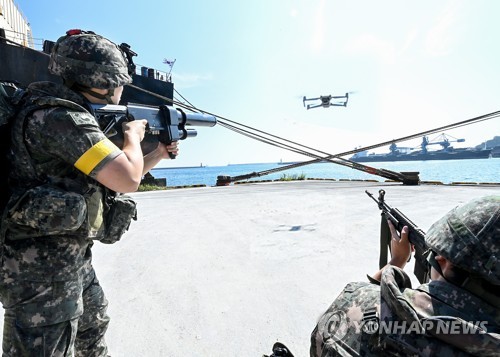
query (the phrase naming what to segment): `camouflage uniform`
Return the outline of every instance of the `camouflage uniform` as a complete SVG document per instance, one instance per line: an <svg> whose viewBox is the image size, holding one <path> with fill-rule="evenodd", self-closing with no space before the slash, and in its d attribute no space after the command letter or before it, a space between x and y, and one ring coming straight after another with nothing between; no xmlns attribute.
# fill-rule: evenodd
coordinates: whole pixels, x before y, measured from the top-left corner
<svg viewBox="0 0 500 357"><path fill-rule="evenodd" d="M449 281L436 280L412 289L410 279L403 270L393 266L384 268L380 284L357 282L348 284L320 319L311 336L310 356L466 356L470 355L485 356L498 356L500 345L500 308L497 295L485 301L486 295L470 288L466 282L459 286ZM493 295L498 294L498 265L496 261L499 252L498 239L500 235L500 195L476 200L450 212L432 226L426 237L426 244L437 254L445 257L469 274L470 280L481 279L493 289Z"/></svg>
<svg viewBox="0 0 500 357"><path fill-rule="evenodd" d="M95 119L85 108L87 102L83 96L65 86L47 82L40 82L29 85L25 108L14 121L12 132L13 143L10 178L12 195L2 221L3 247L0 287L0 299L5 309L3 356L107 356L104 335L108 325L107 302L91 263L91 248L94 240L106 240L107 226L123 224L104 220L110 208L108 201L112 193L93 178L104 165L123 152L106 138Z"/></svg>

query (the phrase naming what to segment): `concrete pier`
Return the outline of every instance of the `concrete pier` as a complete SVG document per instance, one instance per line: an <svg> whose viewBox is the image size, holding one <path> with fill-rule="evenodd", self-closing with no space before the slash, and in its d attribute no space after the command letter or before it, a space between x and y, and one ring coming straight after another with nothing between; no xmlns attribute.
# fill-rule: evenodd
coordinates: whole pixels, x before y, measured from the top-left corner
<svg viewBox="0 0 500 357"><path fill-rule="evenodd" d="M426 232L432 223L452 208L474 197L500 193L500 185L431 185L405 186L396 183L319 181L297 181L250 184L138 193L133 194L138 203L139 215L121 241L109 246L97 243L94 248L94 267L110 302L109 311L111 318L107 338L111 356L259 356L270 353L273 343L279 341L287 345L297 357L309 355L309 337L319 317L349 281L366 280L366 274L377 271L378 258L380 213L375 203L364 192L368 190L377 196L379 189L385 189L387 203L400 209ZM412 274L411 264L405 269Z"/></svg>

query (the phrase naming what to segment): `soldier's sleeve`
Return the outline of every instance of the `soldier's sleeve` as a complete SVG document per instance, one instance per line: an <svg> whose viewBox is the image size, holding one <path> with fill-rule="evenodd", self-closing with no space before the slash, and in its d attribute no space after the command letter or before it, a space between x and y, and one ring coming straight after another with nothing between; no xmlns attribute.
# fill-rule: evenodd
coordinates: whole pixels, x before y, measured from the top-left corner
<svg viewBox="0 0 500 357"><path fill-rule="evenodd" d="M123 152L104 135L94 117L88 113L72 111L65 108L51 108L34 112L29 119L26 129L26 139L30 141L31 147L36 148L46 154L57 158L75 167L85 174L94 177L102 167Z"/></svg>
<svg viewBox="0 0 500 357"><path fill-rule="evenodd" d="M394 266L390 266L385 268L382 273L381 286L381 295L391 311L395 312L401 320L410 321L417 321L420 320L414 308L411 303L416 292L412 290L411 278L402 269Z"/></svg>
<svg viewBox="0 0 500 357"><path fill-rule="evenodd" d="M368 349L373 339L377 334L370 331L367 332L363 330L363 326L367 323L373 323L370 319L378 319L378 314L380 307L380 286L364 282L355 282L348 284L327 310L320 318L316 326L311 335L310 356L360 355Z"/></svg>

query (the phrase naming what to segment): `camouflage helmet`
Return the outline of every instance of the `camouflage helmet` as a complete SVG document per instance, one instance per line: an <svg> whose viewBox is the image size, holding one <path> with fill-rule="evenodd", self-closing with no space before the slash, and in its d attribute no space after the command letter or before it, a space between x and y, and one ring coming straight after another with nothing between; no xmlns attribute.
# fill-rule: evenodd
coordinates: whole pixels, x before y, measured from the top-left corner
<svg viewBox="0 0 500 357"><path fill-rule="evenodd" d="M62 77L67 85L70 86L74 83L90 88L107 89L117 88L127 83L131 83L132 79L129 73L129 63L123 51L116 44L105 38L90 31L74 30L68 30L65 35L59 38L52 50L49 63L49 71L54 74Z"/></svg>
<svg viewBox="0 0 500 357"><path fill-rule="evenodd" d="M500 285L500 249L499 245L500 233L500 195L477 198L452 210L431 226L426 236L426 242L431 250L447 259L454 265L495 285Z"/></svg>

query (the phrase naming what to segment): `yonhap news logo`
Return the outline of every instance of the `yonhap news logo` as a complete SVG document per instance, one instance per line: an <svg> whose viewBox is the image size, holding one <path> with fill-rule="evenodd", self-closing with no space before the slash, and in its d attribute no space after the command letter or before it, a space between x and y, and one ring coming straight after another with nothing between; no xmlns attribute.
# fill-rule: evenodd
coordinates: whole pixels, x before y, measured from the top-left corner
<svg viewBox="0 0 500 357"><path fill-rule="evenodd" d="M372 313L367 314L365 313L361 321L349 319L345 312L341 311L334 311L327 314L323 315L318 324L319 331L322 331L324 341L335 342L343 339L347 333L354 334L394 334L398 335L407 334L426 334L430 332L434 335L447 335L487 334L488 321L467 321L457 318L446 316L438 316L422 319L418 321L401 321L397 320L389 321L380 320L378 314Z"/></svg>
<svg viewBox="0 0 500 357"><path fill-rule="evenodd" d="M434 334L447 335L486 334L488 321L477 321L471 322L444 316L424 319L417 321L381 321L377 318L376 320L372 319L365 321L353 321L355 333L360 333L373 334L377 333L394 334L424 334L431 332Z"/></svg>
<svg viewBox="0 0 500 357"><path fill-rule="evenodd" d="M341 340L346 334L348 330L347 315L342 311L333 311L322 316L318 324L318 331L322 331L324 341L335 342Z"/></svg>

